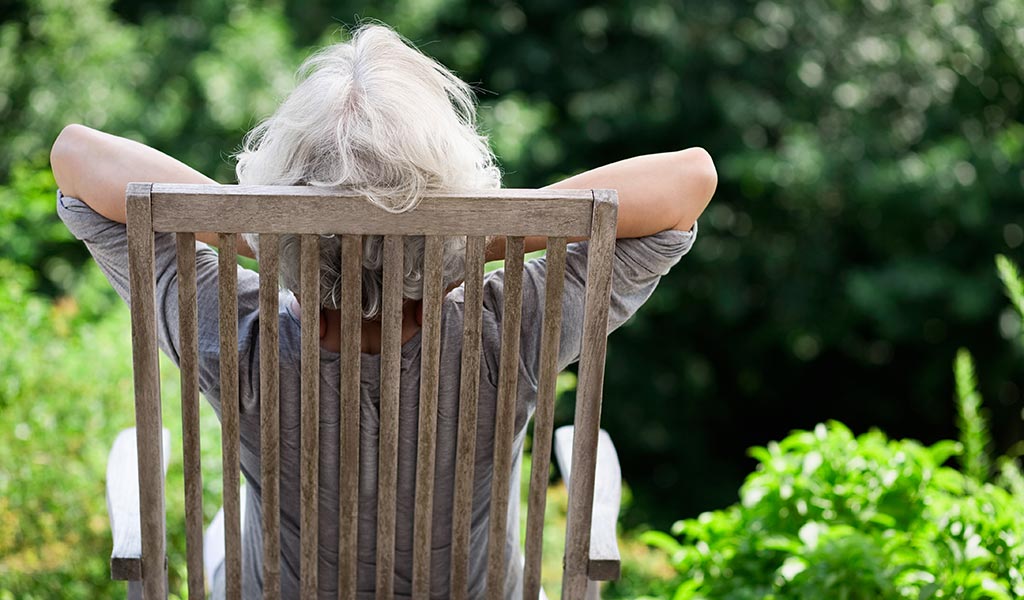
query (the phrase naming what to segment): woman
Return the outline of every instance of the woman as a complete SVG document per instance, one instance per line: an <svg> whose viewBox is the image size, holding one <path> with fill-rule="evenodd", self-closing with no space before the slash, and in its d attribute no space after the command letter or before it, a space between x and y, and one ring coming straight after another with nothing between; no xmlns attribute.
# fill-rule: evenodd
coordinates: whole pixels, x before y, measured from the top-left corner
<svg viewBox="0 0 1024 600"><path fill-rule="evenodd" d="M240 184L346 186L389 212L410 211L425 192L500 187L500 175L485 138L476 132L474 99L468 86L439 64L418 52L385 26L373 25L356 29L350 41L328 47L302 65L303 80L271 117L250 133L238 158L237 173ZM696 232L696 220L711 199L717 182L713 163L705 150L695 149L637 157L601 167L558 182L552 188L617 188L619 206L609 331L619 326L647 300L660 278L691 248ZM73 233L85 243L117 291L128 301L124 190L129 181L213 183L210 179L152 148L78 125L69 125L52 146L51 163L58 186L58 213ZM280 329L282 455L281 460L282 591L286 597L298 597L298 468L299 312L294 295L298 282L297 243L283 239ZM422 241L406 240L403 324L395 591L399 597L410 594L413 498L420 346ZM243 549L243 587L245 598L259 594L262 578L259 442L258 279L254 272L238 269L242 470L249 484ZM480 400L471 544L470 595L483 595L504 272L496 271L485 279ZM364 245L361 392L360 490L375 490L380 337L381 238L367 237ZM523 287L524 304L516 420L516 450L520 449L535 405L545 260L527 262ZM433 529L432 597L448 596L452 494L456 423L439 417ZM219 415L217 256L203 243L198 250L200 387ZM321 377L337 380L339 337L337 237L321 237ZM574 243L568 248L559 369L579 359L587 244ZM463 307L462 288L455 288L443 302L439 414L456 414ZM156 247L158 327L162 349L178 361L177 286L174 241L170 235L159 235ZM373 596L376 501L371 493L361 492L359 538L361 550L358 581L359 595ZM338 395L335 386L321 386L321 474L337 473ZM321 476L320 540L337 540L338 479ZM508 571L506 597L519 594L518 523L510 518L507 539ZM462 280L464 240L450 239L445 244L444 275L446 286ZM320 592L326 598L336 591L336 549L321 546ZM502 258L504 248L491 245L489 259ZM252 251L258 255L255 236L244 236ZM530 239L528 251L542 246L544 239ZM204 233L198 239L211 244L216 236Z"/></svg>

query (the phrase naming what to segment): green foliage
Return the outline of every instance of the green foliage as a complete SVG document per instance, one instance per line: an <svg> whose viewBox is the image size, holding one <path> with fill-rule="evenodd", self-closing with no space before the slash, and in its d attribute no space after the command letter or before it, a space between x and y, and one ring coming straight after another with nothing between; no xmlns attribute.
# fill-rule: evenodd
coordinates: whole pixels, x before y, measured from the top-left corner
<svg viewBox="0 0 1024 600"><path fill-rule="evenodd" d="M27 270L0 258L0 364L0 440L0 578L0 592L19 598L89 598L114 595L116 587L108 581L109 531L105 516L103 476L109 444L118 429L130 425L130 363L123 360L129 351L127 312L122 309L91 323L77 322L76 302L68 300L53 305L27 291L33 277Z"/></svg>
<svg viewBox="0 0 1024 600"><path fill-rule="evenodd" d="M906 598L1010 599L1024 596L1024 523L1017 517L1024 502L1024 474L1013 456L1000 457L997 482L990 482L990 433L981 405L974 362L969 352L961 347L954 362L960 442L945 440L927 447L914 440L891 440L877 430L855 437L847 427L834 421L749 451L759 464L740 489L740 503L721 511L702 513L698 518L679 521L671 529L682 541L660 531L647 532L642 539L666 552L683 580L676 589L674 599L723 598L727 599ZM1011 262L999 256L998 269L1012 301L1016 299L1020 281ZM960 456L961 471L943 465L953 456Z"/></svg>
<svg viewBox="0 0 1024 600"><path fill-rule="evenodd" d="M606 77L582 95L621 94L622 102L570 104L596 110L587 116L632 140L609 133L610 143L628 153L656 140L668 147L695 139L717 158L720 189L701 222L700 240L630 327L612 338L608 364L605 415L630 470L657 471L660 486L673 486L676 510L690 516L710 505L727 505L745 469L738 449L776 439L789 430L836 418L861 431L873 426L928 441L954 436L948 360L960 345L970 347L988 372L979 385L992 402L994 444L1003 449L1019 439L1021 360L1000 338L1000 289L990 276L991 256L1000 252L1019 255L1024 241L1024 203L1020 203L1024 160L1022 41L1014 34L1024 23L1021 2L837 1L766 2L656 2L595 8L609 16L603 34L625 63L637 47L647 47L653 63L630 79L626 69L599 55Z"/></svg>
<svg viewBox="0 0 1024 600"><path fill-rule="evenodd" d="M1024 318L1024 284L1019 273L1017 266L1004 255L997 255L996 259L997 271L1002 282L1008 298L1022 320ZM1024 330L1021 331L1022 335L1024 335Z"/></svg>
<svg viewBox="0 0 1024 600"><path fill-rule="evenodd" d="M860 432L871 425L926 441L954 437L948 358L961 346L970 347L986 374L974 388L991 399L992 449L1005 449L1020 438L1020 347L1003 344L1000 337L1024 339L1021 318L1005 310L989 269L996 252L1018 259L1024 240L1021 188L1024 177L1023 5L1013 0L931 2L927 0L797 1L614 0L586 6L567 0L474 3L464 0L332 2L17 0L0 8L0 294L0 504L0 523L26 522L25 534L0 534L0 596L108 596L103 525L73 517L102 515L99 456L130 413L123 368L91 369L95 347L107 348L128 366L124 311L86 255L52 216L54 196L45 153L62 126L77 121L154 145L223 182L234 180L230 156L248 128L271 110L310 48L339 39L336 30L364 18L381 18L480 90L480 119L501 159L507 186L532 186L627 156L699 145L709 148L720 170L719 193L701 222L700 242L631 323L610 339L603 413L636 496L625 523L657 522L729 503L746 470L741 449L824 420L839 419ZM991 461L998 485L1021 498L1024 480L1012 459ZM1024 309L1021 280L1008 257L999 268L1018 313ZM660 592L659 582L633 580L629 570L615 590L627 596ZM17 437L36 412L57 423L29 444ZM57 552L66 537L81 545L73 561L16 562ZM91 408L84 433L67 434L80 404ZM852 539L844 550L873 565L874 550ZM57 494L63 470L77 495ZM961 456L984 465L979 443ZM59 526L36 525L45 507ZM206 508L215 508L217 477L205 479L215 495ZM961 427L965 447L975 434ZM67 384L66 371L84 375Z"/></svg>
<svg viewBox="0 0 1024 600"><path fill-rule="evenodd" d="M150 143L223 182L234 180L231 159L245 131L268 113L292 84L294 70L312 47L340 39L339 28L370 18L387 22L479 89L481 122L501 160L507 186L539 186L586 168L632 155L707 146L720 168L719 193L701 222L700 241L637 317L610 341L604 414L629 472L640 473L633 523L725 504L742 478L742 448L830 418L929 439L952 436L952 405L936 401L948 387L948 357L961 345L969 346L988 371L981 392L1006 400L992 403L994 445L1006 448L1014 439L1021 363L998 337L1019 331L999 324L999 290L987 276L992 254L1019 252L1024 240L1020 194L1024 153L1021 4L1012 0L950 2L871 0L739 1L612 0L586 7L567 0L474 3L464 0L325 2L206 0L183 2L16 0L0 12L0 190L0 255L32 268L34 289L54 298L66 294L86 257L81 246L61 239L44 216L53 192L22 194L23 185L41 189L46 150L63 125L76 121ZM671 489L679 505L658 511L662 489ZM905 400L897 405L874 400L892 395ZM820 389L831 389L831 402L821 402ZM705 482L697 493L687 483Z"/></svg>
<svg viewBox="0 0 1024 600"><path fill-rule="evenodd" d="M970 478L977 481L988 481L990 467L989 460L989 448L991 444L989 429L981 410L981 397L977 389L977 382L973 360L969 352L961 347L957 354L954 365L958 404L958 418L957 425L960 432L960 440L963 450L962 464L964 473Z"/></svg>
<svg viewBox="0 0 1024 600"><path fill-rule="evenodd" d="M855 437L843 424L832 422L750 451L759 464L741 488L739 505L675 523L672 530L681 540L657 531L644 534L647 542L666 551L682 579L674 598L777 599L847 598L852 599L895 598L1014 598L1024 594L1024 525L1018 517L1022 490L988 483L943 465L947 459L962 452L961 444L947 440L927 447L913 440L891 440L877 430ZM1019 471L1007 461L1006 466L1019 477Z"/></svg>
<svg viewBox="0 0 1024 600"><path fill-rule="evenodd" d="M134 131L145 130L143 123L161 103L145 97L157 68L149 61L143 60L146 51L144 39L160 44L159 40L116 18L110 11L110 0L84 0L73 2L57 0L32 0L23 3L24 18L5 22L0 30L0 58L10 51L18 56L17 62L0 61L0 79L6 83L0 108L4 123L0 130L0 141L5 149L0 161L0 174L10 168L12 159L38 159L44 156L56 134L69 121L88 122L98 127L129 128Z"/></svg>
<svg viewBox="0 0 1024 600"><path fill-rule="evenodd" d="M293 71L304 55L295 48L290 31L279 12L272 9L251 8L235 11L226 24L221 25L212 32L212 48L196 57L193 68L209 115L219 126L228 131L243 131L254 125L254 119L270 114L294 84Z"/></svg>
<svg viewBox="0 0 1024 600"><path fill-rule="evenodd" d="M133 425L129 316L124 303L114 297L98 267L87 264L66 297L55 303L31 291L35 279L30 269L0 257L0 407L0 569L0 598L90 598L124 595L123 583L109 580L111 538L106 513L104 485L107 453L119 430ZM183 522L183 478L180 454L180 405L176 370L166 359L162 361L164 425L172 431L172 457L167 479L168 522ZM213 410L203 405L204 508L209 522L220 503L219 428ZM168 528L172 589L179 589L184 577L184 528Z"/></svg>
<svg viewBox="0 0 1024 600"><path fill-rule="evenodd" d="M40 162L20 161L14 165L6 182L0 182L0 258L27 268L28 289L42 292L48 296L66 295L72 291L92 293L110 287L99 280L96 286L76 288L85 261L81 243L74 239L60 220L55 218L56 191L53 176L46 165ZM113 290L105 290L105 295L113 298Z"/></svg>

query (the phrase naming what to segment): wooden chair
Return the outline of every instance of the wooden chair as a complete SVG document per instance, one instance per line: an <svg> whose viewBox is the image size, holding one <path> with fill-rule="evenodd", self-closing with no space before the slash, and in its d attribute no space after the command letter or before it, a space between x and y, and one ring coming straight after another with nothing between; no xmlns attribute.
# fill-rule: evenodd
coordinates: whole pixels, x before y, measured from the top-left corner
<svg viewBox="0 0 1024 600"><path fill-rule="evenodd" d="M243 232L260 233L260 314L278 315L278 235L301 234L301 297L318 298L318 234L342 235L341 465L358 465L359 406L361 235L385 235L378 540L393 539L397 443L403 235L426 235L421 381L414 526L413 597L428 597L440 327L442 236L467 236L464 326L452 540L452 596L466 597L479 364L485 236L506 236L507 252L487 576L487 597L500 597L504 579L504 543L513 455L513 434L521 317L524 236L548 236L548 272L540 353L541 366L533 442L524 567L524 598L539 598L541 543L552 440L554 399L567 237L589 237L584 326L574 426L558 430L554 446L569 494L562 598L597 597L596 581L618 578L619 558L615 530L621 487L615 450L599 426L617 206L614 190L502 190L426 197L412 212L389 214L356 195L326 188L148 184L130 184L127 198L136 428L122 433L111 452L107 491L114 545L110 568L114 579L129 580L129 597L166 598L164 479L170 444L162 427L154 289L154 233L177 233L181 350L180 355L189 597L204 598L202 483L199 462L195 231L220 231L219 289L225 563L228 598L240 598L239 420L238 393L236 235ZM303 597L315 597L317 547L318 381L318 301L301 304L301 431L301 583ZM279 472L278 319L260 319L260 384L264 590L266 598L279 597ZM343 598L355 598L357 468L342 470L339 540L339 592ZM378 543L377 597L391 596L394 547Z"/></svg>

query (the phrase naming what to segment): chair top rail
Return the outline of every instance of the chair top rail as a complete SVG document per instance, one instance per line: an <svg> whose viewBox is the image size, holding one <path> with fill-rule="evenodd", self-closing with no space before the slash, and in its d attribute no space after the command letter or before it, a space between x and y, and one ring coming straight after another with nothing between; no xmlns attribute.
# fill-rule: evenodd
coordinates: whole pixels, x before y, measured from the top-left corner
<svg viewBox="0 0 1024 600"><path fill-rule="evenodd" d="M394 215L368 202L364 196L343 189L307 186L261 186L166 184L152 184L153 230L163 232L213 231L227 233L271 233L445 235L576 236L588 237L591 233L593 201L607 196L600 190L563 190L507 189L436 193L424 196L414 210Z"/></svg>

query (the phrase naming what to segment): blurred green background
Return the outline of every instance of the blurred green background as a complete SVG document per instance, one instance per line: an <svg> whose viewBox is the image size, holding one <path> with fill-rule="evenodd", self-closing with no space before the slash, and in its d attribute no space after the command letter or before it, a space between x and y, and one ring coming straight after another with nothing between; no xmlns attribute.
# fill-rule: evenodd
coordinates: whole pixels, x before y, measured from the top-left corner
<svg viewBox="0 0 1024 600"><path fill-rule="evenodd" d="M93 595L105 583L108 546L102 486L104 456L118 429L131 423L127 312L56 217L47 149L64 124L77 122L149 143L225 183L234 181L230 157L245 131L267 115L294 83L294 70L311 49L342 39L338 30L366 18L383 20L475 86L482 120L511 187L538 187L584 169L633 155L703 146L715 157L721 179L717 194L701 222L700 240L639 314L610 339L603 422L616 442L632 496L622 520L627 531L668 527L673 520L734 503L743 477L756 465L745 449L834 418L860 433L875 425L890 435L931 442L956 436L952 362L958 346L970 347L978 364L978 383L992 421L992 451L1008 452L1021 437L1024 366L1020 317L1006 302L991 259L1000 252L1020 264L1024 242L1024 4L1017 0L801 0L793 2L620 0L606 2L423 0L331 2L28 0L0 4L0 597ZM571 415L571 397L560 405L561 419ZM207 476L213 506L218 483Z"/></svg>

